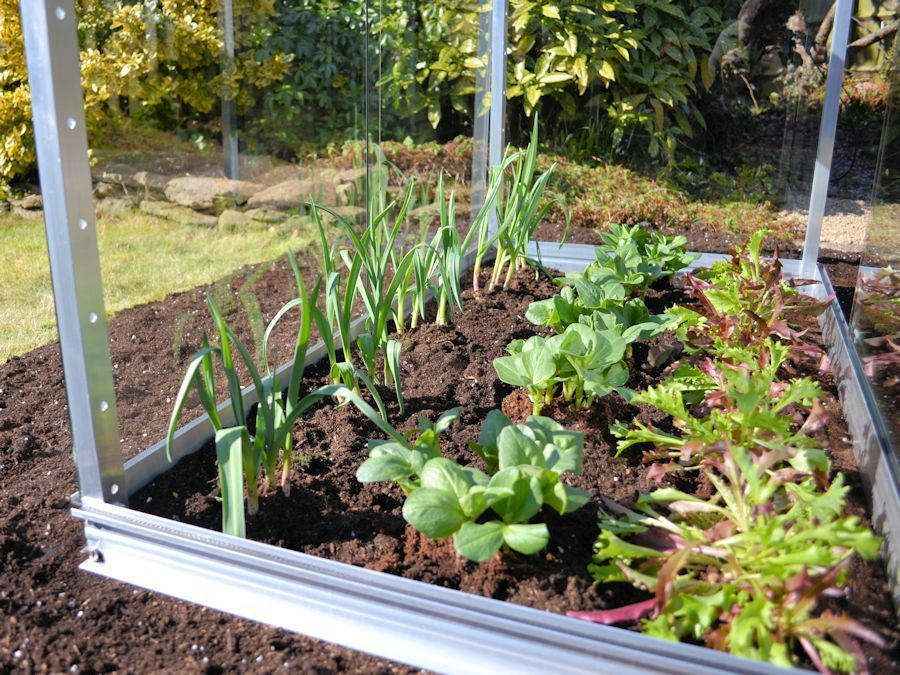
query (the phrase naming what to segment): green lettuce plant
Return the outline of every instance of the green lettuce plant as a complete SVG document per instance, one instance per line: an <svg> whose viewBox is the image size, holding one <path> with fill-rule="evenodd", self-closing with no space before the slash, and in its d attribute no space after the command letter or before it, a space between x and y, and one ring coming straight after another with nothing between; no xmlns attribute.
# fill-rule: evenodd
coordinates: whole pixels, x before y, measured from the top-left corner
<svg viewBox="0 0 900 675"><path fill-rule="evenodd" d="M697 259L697 254L688 253L685 248L686 238L682 236L670 237L650 231L639 226L611 225L608 231L600 234L604 242L595 249L596 261L587 267L583 276L597 286L606 289L613 289L617 295L631 296L637 294L644 295L649 287L660 280L672 277L677 272L687 267Z"/></svg>
<svg viewBox="0 0 900 675"><path fill-rule="evenodd" d="M831 465L821 452L793 449L751 451L734 445L703 461L703 470L715 493L707 501L668 487L640 497L632 509L609 502L600 512L600 532L591 569L598 583L625 582L652 593L654 598L617 609L597 612L573 612L569 615L604 624L641 619L641 631L667 640L696 640L712 648L786 667L795 667L800 648L821 671L867 672L867 663L857 643L858 638L883 646L882 638L853 619L827 610L820 613L819 599L840 593L852 555L875 559L882 541L854 517L843 516L848 488L839 474L826 490L819 489L820 476L827 473Z"/></svg>
<svg viewBox="0 0 900 675"><path fill-rule="evenodd" d="M833 296L820 300L798 292L798 288L815 282L785 279L777 251L771 259L763 258L761 250L767 231L760 230L752 234L745 246L736 248L729 260L716 262L709 269L686 275L687 288L698 302L697 308L677 307L668 311L677 322L676 334L689 351L715 353L727 347L751 348L769 337L777 337L789 342L794 355L804 353L817 358L821 369L827 369L830 362L823 348L806 340L803 332L791 326L792 318L799 314L819 315L831 304Z"/></svg>
<svg viewBox="0 0 900 675"><path fill-rule="evenodd" d="M396 481L407 495L403 508L403 516L409 524L430 538L438 540L452 536L457 553L476 562L485 562L503 548L529 555L543 549L550 539L546 524L529 522L546 504L561 514L570 513L587 503L589 495L560 481L561 473L581 473L583 441L581 434L567 431L554 421L544 417L529 417L524 424L515 425L498 410L487 414L478 442L471 445L486 462L488 474L473 466L462 466L441 455L438 443L440 433L459 417L459 409L443 414L434 424L420 419L419 430L400 441L369 441L369 457L356 472L360 482Z"/></svg>
<svg viewBox="0 0 900 675"><path fill-rule="evenodd" d="M582 276L574 279L556 280L565 285L557 296L531 303L526 311L525 317L533 324L551 328L557 333L563 333L567 327L575 323L581 323L597 330L610 330L618 332L627 344L640 340L648 340L666 331L676 321L668 315L652 315L641 298L626 299L607 296L603 290L590 284ZM576 289L588 283L592 288L598 288L598 292L582 293Z"/></svg>
<svg viewBox="0 0 900 675"><path fill-rule="evenodd" d="M638 444L650 444L653 448L644 454L645 461L665 460L654 474L661 478L666 472L698 467L700 461L709 453L718 453L724 445L774 450L788 448L813 448L817 444L808 434L822 426L828 417L818 402L822 395L820 387L808 377L781 382L776 373L786 359L788 348L780 343L768 341L762 357L749 350L730 350L720 359L704 359L698 367L683 364L670 376L659 384L635 395L631 403L651 405L671 416L676 433L666 432L637 421L631 427L618 422L610 429L618 439L618 454ZM801 421L796 420L799 413L808 413Z"/></svg>

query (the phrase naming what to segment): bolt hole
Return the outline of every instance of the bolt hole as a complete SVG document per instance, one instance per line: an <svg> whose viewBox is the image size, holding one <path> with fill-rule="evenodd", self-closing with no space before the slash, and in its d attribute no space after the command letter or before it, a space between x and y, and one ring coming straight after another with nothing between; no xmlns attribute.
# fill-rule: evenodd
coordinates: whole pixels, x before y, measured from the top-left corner
<svg viewBox="0 0 900 675"><path fill-rule="evenodd" d="M88 224L86 220L82 218L78 220L78 225L79 229L84 230L87 228Z"/></svg>
<svg viewBox="0 0 900 675"><path fill-rule="evenodd" d="M58 20L63 21L66 17L66 11L61 7L57 7L55 11L56 16Z"/></svg>
<svg viewBox="0 0 900 675"><path fill-rule="evenodd" d="M108 402L104 401L100 401L99 408L101 412L104 412L108 410L109 406Z"/></svg>
<svg viewBox="0 0 900 675"><path fill-rule="evenodd" d="M95 324L97 322L98 318L98 317L97 313L93 312L92 311L89 315L89 320L91 324Z"/></svg>
<svg viewBox="0 0 900 675"><path fill-rule="evenodd" d="M67 126L70 130L74 130L76 128L77 124L76 120L75 119L70 117L66 120L66 124Z"/></svg>

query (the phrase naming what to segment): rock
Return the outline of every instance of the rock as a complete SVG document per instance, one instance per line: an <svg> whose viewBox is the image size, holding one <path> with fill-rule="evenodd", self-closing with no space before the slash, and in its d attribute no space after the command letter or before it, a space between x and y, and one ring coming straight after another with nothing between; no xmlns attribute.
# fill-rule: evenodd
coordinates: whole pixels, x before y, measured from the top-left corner
<svg viewBox="0 0 900 675"><path fill-rule="evenodd" d="M340 170L335 175L336 182L343 183L352 183L354 184L365 180L366 176L366 167L355 168Z"/></svg>
<svg viewBox="0 0 900 675"><path fill-rule="evenodd" d="M113 184L106 182L98 182L93 191L96 198L101 199L110 197L120 191Z"/></svg>
<svg viewBox="0 0 900 675"><path fill-rule="evenodd" d="M335 204L336 194L334 183L326 181L290 179L255 193L247 202L248 206L254 208L260 207L281 210L288 210L303 207L307 202L314 201L325 204Z"/></svg>
<svg viewBox="0 0 900 675"><path fill-rule="evenodd" d="M188 208L163 201L143 200L140 205L140 210L145 213L152 216L164 218L185 225L193 225L207 227L211 228L216 226L218 220L215 216L199 213Z"/></svg>
<svg viewBox="0 0 900 675"><path fill-rule="evenodd" d="M254 209L250 209L244 212L247 217L254 221L269 224L276 224L284 222L288 217L288 215L280 211L261 208Z"/></svg>
<svg viewBox="0 0 900 675"><path fill-rule="evenodd" d="M299 180L299 170L297 166L288 164L272 168L260 175L254 178L254 182L258 182L267 187L269 187L291 180Z"/></svg>
<svg viewBox="0 0 900 675"><path fill-rule="evenodd" d="M95 214L98 219L119 219L131 212L135 205L134 199L126 198L119 198L112 197L98 200L95 205Z"/></svg>
<svg viewBox="0 0 900 675"><path fill-rule="evenodd" d="M11 212L15 216L22 219L31 220L37 219L43 217L43 210L26 210L17 205L13 205Z"/></svg>
<svg viewBox="0 0 900 675"><path fill-rule="evenodd" d="M36 210L41 209L43 205L41 194L28 194L19 202L19 206L23 209L28 210Z"/></svg>
<svg viewBox="0 0 900 675"><path fill-rule="evenodd" d="M260 184L243 181L237 181L224 178L195 176L197 177L180 177L170 180L165 187L165 195L168 200L176 204L196 210L209 211L214 210L217 205L241 205L247 202L248 198L263 188Z"/></svg>
<svg viewBox="0 0 900 675"><path fill-rule="evenodd" d="M226 232L230 232L249 227L249 226L261 224L249 217L246 213L232 209L227 209L220 214L217 225L219 229Z"/></svg>
<svg viewBox="0 0 900 675"><path fill-rule="evenodd" d="M140 171L133 174L132 179L133 187L142 187L147 193L154 192L164 192L167 185L172 177L152 172L144 171ZM129 185L126 181L124 184Z"/></svg>

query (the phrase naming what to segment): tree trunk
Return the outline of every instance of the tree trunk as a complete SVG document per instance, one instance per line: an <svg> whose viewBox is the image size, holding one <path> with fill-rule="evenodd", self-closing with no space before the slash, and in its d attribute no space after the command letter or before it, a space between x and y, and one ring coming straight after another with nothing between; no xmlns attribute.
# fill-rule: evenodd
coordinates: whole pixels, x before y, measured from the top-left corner
<svg viewBox="0 0 900 675"><path fill-rule="evenodd" d="M759 14L770 4L770 0L745 0L738 14L738 39L742 44L746 44L752 40L754 29L754 24L758 18L762 18Z"/></svg>

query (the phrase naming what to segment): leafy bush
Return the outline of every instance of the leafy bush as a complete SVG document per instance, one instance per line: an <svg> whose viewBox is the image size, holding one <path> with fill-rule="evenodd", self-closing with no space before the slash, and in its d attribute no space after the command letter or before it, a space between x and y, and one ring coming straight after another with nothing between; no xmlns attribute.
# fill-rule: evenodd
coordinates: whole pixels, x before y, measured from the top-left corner
<svg viewBox="0 0 900 675"><path fill-rule="evenodd" d="M562 334L549 337L533 336L526 340L513 340L507 347L508 356L494 358L493 365L500 379L505 383L526 389L533 404L533 411L536 415L561 391L564 400L576 408L588 408L596 398L602 397L625 385L628 379L628 369L623 359L626 351L626 342L616 330L597 330L580 323L573 323Z"/></svg>
<svg viewBox="0 0 900 675"><path fill-rule="evenodd" d="M759 230L753 234L745 245L734 250L729 260L716 262L710 268L686 276L689 290L698 302L697 310L679 306L668 311L678 322L677 335L690 351L720 352L727 347L745 347L762 344L770 335L790 341L792 354L806 353L817 358L821 369L828 369L830 361L824 349L804 339L805 330L797 330L790 325L798 314L820 315L829 305L834 296L820 300L799 292L797 288L817 282L799 279L785 280L777 253L767 261L760 252L768 230Z"/></svg>
<svg viewBox="0 0 900 675"><path fill-rule="evenodd" d="M81 70L89 130L101 134L126 104L141 121L174 125L190 120L208 125L226 86L233 92L239 109L251 104L258 90L269 87L283 77L292 57L290 53L261 54L251 49L239 49L233 73L223 74L221 66L222 40L219 29L217 0L163 0L153 3L109 3L98 0L75 0L81 51ZM35 162L31 124L30 97L17 1L4 0L0 5L0 128L4 141L0 153L0 183L30 172ZM244 19L236 24L235 37L237 46L249 46L258 41L274 10L273 0L238 0L233 10Z"/></svg>
<svg viewBox="0 0 900 675"><path fill-rule="evenodd" d="M265 29L256 31L257 38L246 47L260 60L289 54L302 66L290 68L283 77L264 88L255 105L247 111L241 126L247 130L241 135L250 150L268 147L280 154L298 154L311 147L320 148L332 142L364 138L366 57L364 37L366 29L366 2L359 0L277 0L274 13Z"/></svg>
<svg viewBox="0 0 900 675"><path fill-rule="evenodd" d="M720 452L725 442L733 447L778 449L793 448L809 449L817 445L808 435L823 425L827 417L819 402L823 392L809 377L780 382L776 374L785 361L788 349L779 343L769 340L764 343L761 356L751 351L730 350L717 359L706 359L696 368L685 363L658 385L636 395L631 402L651 405L671 416L678 434L668 433L636 421L632 428L616 422L610 429L618 439L618 453L635 445L649 443L654 448L644 453L644 461L669 460L655 466L654 475L659 479L667 472L697 466L706 455ZM805 419L797 413L808 410L812 412Z"/></svg>
<svg viewBox="0 0 900 675"><path fill-rule="evenodd" d="M585 106L596 113L596 123L590 123L591 141L612 149L621 146L629 129L644 130L650 137L648 148L651 156L674 151L678 136L692 136L692 125L704 123L696 104L703 83L709 84L708 56L722 25L721 12L703 0L613 0L595 8L575 0L512 0L509 4L510 29L507 65L508 98L521 101L526 115L549 103L555 119L582 120ZM393 64L387 79L398 102L404 93L419 110L427 110L430 122L437 127L447 106L469 116L477 71L485 65L477 52L478 3L441 0L394 12L391 25ZM405 40L401 38L405 26L419 26Z"/></svg>

